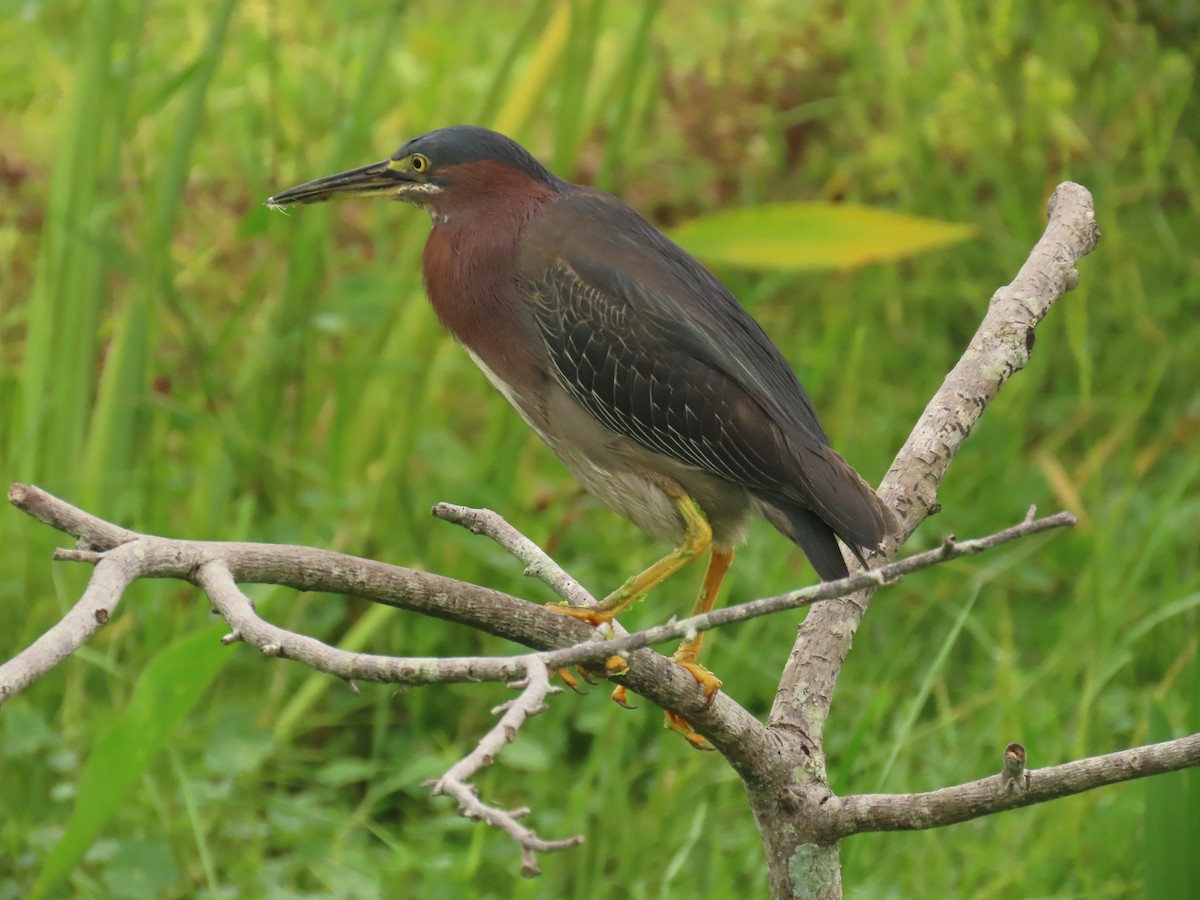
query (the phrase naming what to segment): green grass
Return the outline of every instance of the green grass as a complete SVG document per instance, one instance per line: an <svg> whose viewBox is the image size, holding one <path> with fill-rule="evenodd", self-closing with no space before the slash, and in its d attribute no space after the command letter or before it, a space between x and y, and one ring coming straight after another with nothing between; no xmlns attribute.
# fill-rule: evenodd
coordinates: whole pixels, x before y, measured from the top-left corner
<svg viewBox="0 0 1200 900"><path fill-rule="evenodd" d="M455 121L502 125L567 177L616 190L661 224L756 202L846 200L978 227L974 242L846 274L722 274L800 371L839 450L877 480L1001 284L1011 278L1044 224L1044 198L1065 177L1092 189L1104 238L1070 294L1042 326L1031 364L1005 389L952 467L940 495L944 511L916 534L913 547L1010 525L1032 503L1079 512L1080 528L921 575L880 594L858 636L829 719L830 772L836 791L923 790L997 771L1005 743L1022 741L1035 767L1199 729L1200 541L1200 272L1195 251L1200 199L1200 111L1193 70L1200 34L1182 5L914 2L658 4L552 3L184 4L113 1L27 6L0 21L8 62L0 87L0 481L31 480L126 526L183 537L293 541L369 555L548 600L498 549L427 515L438 499L500 509L597 592L618 583L660 548L586 497L442 332L422 298L418 261L428 222L418 211L380 203L267 213L260 200L297 181L380 158L412 134ZM392 896L596 897L725 896L766 890L758 839L738 780L722 762L664 733L655 710L620 711L603 692L558 698L479 781L486 798L533 807L532 823L547 836L587 833L583 848L543 860L544 877L523 883L508 839L463 820L421 786L487 729L499 686L348 693L340 683L233 646L217 670L150 664L158 652L212 624L196 591L173 583L140 583L87 650L7 705L0 716L0 899L27 895L89 793L89 765L134 785L67 880L75 897ZM845 881L852 896L1192 896L1197 881L1169 848L1200 816L1194 775L1124 786L926 834L860 836L844 843ZM262 590L255 597L275 622L326 639L404 655L507 652L502 641L347 599ZM57 537L12 510L0 514L0 657L28 644L78 596L88 572L48 560ZM765 713L797 622L778 618L737 627L715 639L706 657L739 702ZM760 526L732 572L729 595L743 601L810 580L800 554ZM200 696L149 760L113 744L149 698L172 685ZM691 584L679 584L636 609L629 625L651 624L686 608Z"/></svg>

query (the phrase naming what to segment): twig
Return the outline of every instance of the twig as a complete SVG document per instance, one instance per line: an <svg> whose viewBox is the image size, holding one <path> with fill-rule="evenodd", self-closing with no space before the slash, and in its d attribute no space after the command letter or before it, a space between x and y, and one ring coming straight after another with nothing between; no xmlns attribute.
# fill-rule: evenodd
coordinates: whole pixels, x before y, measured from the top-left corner
<svg viewBox="0 0 1200 900"><path fill-rule="evenodd" d="M472 680L470 660L441 659L416 661L351 653L333 648L314 639L273 626L258 617L249 598L237 587L226 565L217 559L200 565L194 578L232 628L231 637L257 645L265 654L296 659L320 670L343 676L353 687L353 677L375 680L401 680L407 683L429 683L433 680ZM513 740L526 720L545 709L545 697L562 689L550 687L545 663L535 654L514 659L510 670L488 659L494 670L507 671L509 679L521 674L522 695L504 705L502 720L481 739L475 749L434 784L433 795L448 794L457 798L462 815L506 831L521 848L522 874L529 878L540 874L534 852L554 852L583 843L582 835L562 840L544 840L516 820L529 810L507 811L481 802L468 780L481 768L490 764L505 745Z"/></svg>
<svg viewBox="0 0 1200 900"><path fill-rule="evenodd" d="M0 665L0 706L62 662L109 622L126 588L137 576L136 568L129 564L132 553L125 545L115 549L97 563L83 595L62 618L24 650Z"/></svg>
<svg viewBox="0 0 1200 900"><path fill-rule="evenodd" d="M480 769L491 764L502 748L513 740L526 720L544 710L547 694L561 690L550 686L548 667L538 655L526 656L526 675L522 682L515 685L523 688L521 695L498 708L503 713L499 722L479 742L473 751L453 766L431 785L433 795L448 794L456 799L461 813L469 819L484 822L509 834L521 847L522 875L533 878L541 873L534 854L538 852L558 852L584 843L582 834L559 840L543 840L532 830L520 824L518 819L528 813L528 809L506 810L483 803L469 781Z"/></svg>
<svg viewBox="0 0 1200 900"><path fill-rule="evenodd" d="M226 644L242 641L258 648L264 655L296 661L349 682L357 680L412 686L453 683L510 681L524 676L530 655L506 657L405 657L383 656L345 651L308 636L275 626L259 617L249 599L237 586L225 562L218 559L205 562L195 570L195 583L205 591L216 610L230 624L232 631L224 639Z"/></svg>
<svg viewBox="0 0 1200 900"><path fill-rule="evenodd" d="M473 533L488 537L512 554L524 567L524 574L544 582L570 605L578 607L594 607L598 602L589 592L536 544L500 515L492 510L473 508L440 502L431 509L434 517L462 526ZM604 627L604 632L624 636L630 632L614 619Z"/></svg>
<svg viewBox="0 0 1200 900"><path fill-rule="evenodd" d="M822 583L794 592L717 609L705 614L674 621L603 643L592 641L544 654L548 664L555 668L584 663L592 663L604 658L700 632L823 601L845 597L865 588L894 583L906 575L929 568L950 560L978 554L1025 536L1077 524L1075 516L1069 512L1062 512L1038 520L1027 516L1018 524L989 536L960 542L950 536L937 548L902 559L873 570L860 570L843 579Z"/></svg>
<svg viewBox="0 0 1200 900"><path fill-rule="evenodd" d="M211 559L223 559L238 583L277 584L308 592L355 595L371 601L464 624L537 649L548 649L570 645L592 634L590 626L505 593L436 574L314 548L280 544L175 540L131 532L97 517L37 487L14 483L8 491L11 504L39 521L78 539L80 550L100 553L134 540L166 543L154 551L162 554L165 567L157 570L154 577L191 578L191 568ZM187 554L186 565L170 556L171 548ZM95 559L76 555L73 559Z"/></svg>
<svg viewBox="0 0 1200 900"><path fill-rule="evenodd" d="M532 541L494 511L439 502L431 509L434 517L466 528L475 534L481 534L490 538L506 550L525 566L524 574L541 580L572 606L591 607L596 605L596 600L590 593Z"/></svg>
<svg viewBox="0 0 1200 900"><path fill-rule="evenodd" d="M1042 769L1023 771L1024 748L1014 755L1011 766L1020 768L1024 775L1015 790L1008 775L1010 763L1006 756L1005 771L980 780L924 793L902 794L864 794L830 800L821 808L829 817L829 841L864 832L921 830L940 827L1012 809L1044 802L1120 782L1179 770L1200 765L1200 738L1199 734L1088 758Z"/></svg>

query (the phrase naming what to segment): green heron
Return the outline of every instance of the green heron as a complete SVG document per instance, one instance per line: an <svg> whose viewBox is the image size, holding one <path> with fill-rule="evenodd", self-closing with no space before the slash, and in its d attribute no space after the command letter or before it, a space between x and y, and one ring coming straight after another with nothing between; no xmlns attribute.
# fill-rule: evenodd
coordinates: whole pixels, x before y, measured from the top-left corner
<svg viewBox="0 0 1200 900"><path fill-rule="evenodd" d="M862 551L876 548L896 524L892 513L853 468L831 447L807 393L777 348L717 277L628 206L608 193L563 182L514 141L486 128L455 125L416 137L383 161L300 185L268 198L271 208L358 196L402 200L425 209L434 222L423 252L424 285L435 313L492 383L592 494L645 531L676 549L589 610L558 608L596 624L610 620L710 547L710 561L693 614L709 611L751 514L758 513L802 549L823 581L848 575L838 538L863 562ZM674 658L698 679L707 705L721 683L697 662L702 634L683 642ZM699 745L702 741L682 719L670 715L669 724Z"/></svg>

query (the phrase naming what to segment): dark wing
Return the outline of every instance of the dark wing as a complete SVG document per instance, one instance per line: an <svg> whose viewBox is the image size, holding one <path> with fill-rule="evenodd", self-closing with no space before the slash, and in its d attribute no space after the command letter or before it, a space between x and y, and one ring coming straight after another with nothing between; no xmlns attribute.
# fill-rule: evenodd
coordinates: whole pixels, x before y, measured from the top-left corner
<svg viewBox="0 0 1200 900"><path fill-rule="evenodd" d="M862 546L876 546L889 523L875 494L830 446L810 401L790 367L757 324L713 275L619 200L598 192L582 191L554 204L529 226L519 267L521 281L559 381L598 421L654 451L715 474L767 496L799 504L815 513L847 542Z"/></svg>

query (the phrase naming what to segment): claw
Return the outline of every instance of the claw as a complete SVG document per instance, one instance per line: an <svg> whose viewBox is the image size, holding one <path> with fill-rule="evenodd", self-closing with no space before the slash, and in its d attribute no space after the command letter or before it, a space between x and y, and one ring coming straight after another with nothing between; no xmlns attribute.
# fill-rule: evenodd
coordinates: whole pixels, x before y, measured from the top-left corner
<svg viewBox="0 0 1200 900"><path fill-rule="evenodd" d="M565 668L560 668L556 672L566 686L575 693L581 696L585 696L587 692L579 688L579 680Z"/></svg>
<svg viewBox="0 0 1200 900"><path fill-rule="evenodd" d="M628 710L634 710L638 708L633 706L627 702L627 690L625 686L621 685L614 689L611 699L619 705Z"/></svg>
<svg viewBox="0 0 1200 900"><path fill-rule="evenodd" d="M599 681L593 677L589 671L582 666L577 666L576 670L579 676L587 683L593 686L597 685Z"/></svg>

